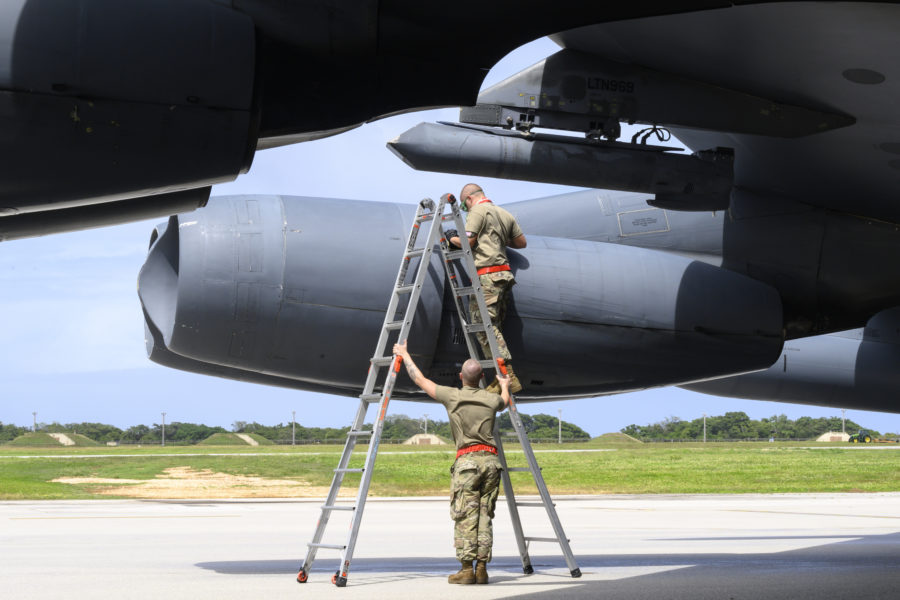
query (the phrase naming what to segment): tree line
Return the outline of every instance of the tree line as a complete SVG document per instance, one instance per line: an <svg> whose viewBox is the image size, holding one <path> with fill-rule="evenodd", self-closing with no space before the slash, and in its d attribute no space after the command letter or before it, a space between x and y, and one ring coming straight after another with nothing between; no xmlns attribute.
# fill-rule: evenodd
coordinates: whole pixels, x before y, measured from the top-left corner
<svg viewBox="0 0 900 600"><path fill-rule="evenodd" d="M787 439L813 439L829 431L841 431L841 417L803 417L793 420L782 414L752 421L744 412L728 412L723 415L706 417L706 439L711 440ZM114 442L125 443L158 444L162 441L162 427L159 423L137 425L122 429L108 424L84 422L63 424L38 424L38 431L49 433L78 433L100 443ZM620 431L641 440L703 440L703 417L684 422L676 416L648 425L629 425ZM589 440L591 435L576 425L545 414L530 415L518 413L531 440L556 440L561 430L563 441ZM199 442L216 433L228 433L223 427L174 421L165 425L165 437L168 442L190 444ZM426 419L397 414L386 416L382 438L389 442L401 441L426 430ZM292 423L265 425L255 422L235 421L230 430L236 433L255 433L277 443L289 443L292 439ZM350 428L307 427L295 422L293 439L299 443L343 441ZM452 435L448 421L427 419L427 431L452 443ZM32 431L30 427L21 427L0 422L0 444ZM891 433L884 434L846 419L846 430L849 434L865 428L876 437L898 437ZM503 437L515 436L508 412L504 412L498 420ZM372 424L366 424L364 428L371 429Z"/></svg>
<svg viewBox="0 0 900 600"><path fill-rule="evenodd" d="M783 414L752 421L745 412L728 412L723 415L706 417L706 440L792 439L814 439L827 432L843 430L841 417L800 417L793 421ZM703 440L704 418L700 418L684 421L677 417L670 417L662 421L644 426L632 424L619 431L641 440ZM846 431L852 434L863 428L869 431L876 437L882 437L882 433L867 427L863 427L850 419L845 422ZM889 433L884 436L897 436Z"/></svg>
<svg viewBox="0 0 900 600"><path fill-rule="evenodd" d="M403 414L395 414L386 416L383 429L382 438L389 441L403 441L418 433L427 432L438 436L449 442L453 439L449 421L428 419L420 418L412 418ZM557 439L559 426L557 418L546 414L530 415L519 413L525 429L531 439ZM291 441L291 423L267 426L254 422L250 423L239 421L232 424L232 430L237 433L255 433L276 442ZM302 441L343 440L350 428L308 428L297 423L295 433L295 440ZM561 427L563 440L588 440L591 436L578 426L562 420ZM499 424L503 437L515 435L508 413L500 415ZM373 424L364 424L364 429L371 430Z"/></svg>
<svg viewBox="0 0 900 600"><path fill-rule="evenodd" d="M130 427L124 430L109 424L87 422L62 424L56 422L49 424L37 423L37 431L45 433L69 433L80 434L100 443L114 442L131 443L160 443L162 436L162 425L154 423L150 426L141 424ZM176 421L165 425L165 435L167 441L187 443L195 443L203 440L215 433L228 432L224 428ZM32 431L32 427L21 427L0 422L0 442L8 441Z"/></svg>
<svg viewBox="0 0 900 600"><path fill-rule="evenodd" d="M50 424L38 423L37 430L46 433L78 433L100 443L114 442L125 443L159 444L162 438L162 424L138 425L123 429L107 424L86 422L62 424L54 422ZM342 442L350 428L306 427L299 423L280 423L276 425L264 425L256 422L236 421L230 426L233 433L254 433L277 443L290 443L292 439L299 443L322 442ZM382 437L386 441L402 441L426 430L451 443L452 437L449 422L412 417L402 414L386 416ZM165 437L167 442L191 444L199 442L216 433L228 433L223 427L174 421L165 425ZM529 415L520 413L521 420L531 439L557 439L559 425L556 417L543 414ZM31 427L21 427L0 422L0 443L12 440L31 431ZM562 420L562 439L567 440L590 440L590 435L578 426ZM500 428L502 436L515 435L507 412L500 416ZM371 430L373 424L369 423L363 428Z"/></svg>

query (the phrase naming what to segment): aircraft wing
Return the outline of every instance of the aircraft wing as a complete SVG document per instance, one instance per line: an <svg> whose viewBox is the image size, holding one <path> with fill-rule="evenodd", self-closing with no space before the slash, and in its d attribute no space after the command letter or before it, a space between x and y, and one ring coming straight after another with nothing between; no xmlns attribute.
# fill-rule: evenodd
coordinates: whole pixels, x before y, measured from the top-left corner
<svg viewBox="0 0 900 600"><path fill-rule="evenodd" d="M853 124L795 137L784 137L700 126L673 128L677 138L693 149L728 147L735 149L734 186L802 199L803 203L900 223L900 114L895 103L900 94L900 26L900 5L893 3L794 3L758 4L602 24L559 33L552 38L565 48L770 100L775 105L799 106L823 113L853 117Z"/></svg>
<svg viewBox="0 0 900 600"><path fill-rule="evenodd" d="M403 133L388 145L410 165L418 169L639 192L654 207L676 211L728 211L722 233L722 266L774 286L782 298L787 339L862 327L872 315L900 304L900 267L894 258L900 246L900 112L893 106L900 90L900 7L898 3L753 3L595 24L554 34L562 50L480 93L476 106L460 109L461 124L423 124ZM670 145L652 144L667 128L695 152L688 157L674 152ZM620 123L646 125L646 134L622 138ZM567 136L547 134L547 130L566 130Z"/></svg>
<svg viewBox="0 0 900 600"><path fill-rule="evenodd" d="M523 0L512 7L508 3L461 0L450 6L407 0L364 0L351 4L330 0L291 3L257 0L227 3L160 0L16 0L0 6L0 149L5 161L0 176L0 240L67 230L147 218L158 198L160 216L205 205L209 185L232 180L249 169L256 150L331 136L386 115L424 108L474 104L484 75L504 54L529 41L551 33L568 48L707 79L713 85L730 85L804 104L828 91L826 111L861 113L860 124L803 154L827 160L830 177L817 187L834 195L849 188L861 195L860 208L876 202L871 193L896 180L896 142L884 128L891 125L889 98L898 91L889 58L896 55L895 5L854 2L837 4L728 2L717 0L616 3L572 0L550 5L544 0ZM742 147L774 158L741 164L737 179L742 185L761 171L780 185L786 170L795 189L798 174L816 172L814 163L788 168L777 158L791 155L795 146L769 147L763 140L746 139ZM852 161L839 164L836 155L843 144L856 144ZM841 176L865 175L866 189L856 187ZM720 139L684 137L701 146ZM885 82L868 83L875 73L883 74ZM850 41L840 23L851 23ZM757 41L756 26L768 33Z"/></svg>

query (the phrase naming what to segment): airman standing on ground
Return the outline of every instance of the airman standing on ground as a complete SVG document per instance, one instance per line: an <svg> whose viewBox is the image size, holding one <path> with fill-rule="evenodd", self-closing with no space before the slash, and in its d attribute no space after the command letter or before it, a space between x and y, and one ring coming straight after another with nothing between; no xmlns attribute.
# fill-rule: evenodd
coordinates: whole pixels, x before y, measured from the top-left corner
<svg viewBox="0 0 900 600"><path fill-rule="evenodd" d="M522 387L510 364L511 357L501 330L506 313L511 288L515 283L515 278L510 269L506 251L507 246L517 249L526 248L527 241L515 218L506 210L493 204L485 195L481 187L473 183L464 185L460 195L461 207L469 213L466 222L466 239L473 249L474 259L489 315L497 340L501 357L506 361L510 382L510 392L515 393L521 391ZM485 333L477 333L485 358L491 358L490 347ZM480 312L477 303L473 299L468 307L473 321L480 321ZM461 248L460 237L451 235L448 241ZM488 389L495 392L499 390L495 381Z"/></svg>
<svg viewBox="0 0 900 600"><path fill-rule="evenodd" d="M485 565L492 559L492 521L499 492L501 468L493 435L496 414L510 404L509 378L499 374L497 380L501 391L500 396L479 388L479 383L483 376L483 371L478 361L470 359L463 364L459 374L462 384L461 388L441 386L426 378L416 366L408 351L406 342L394 344L393 353L401 356L412 381L431 397L442 403L447 410L453 437L458 449L456 459L451 470L451 518L455 521L454 536L457 558L461 563L461 569L447 579L451 584L487 584L489 580Z"/></svg>

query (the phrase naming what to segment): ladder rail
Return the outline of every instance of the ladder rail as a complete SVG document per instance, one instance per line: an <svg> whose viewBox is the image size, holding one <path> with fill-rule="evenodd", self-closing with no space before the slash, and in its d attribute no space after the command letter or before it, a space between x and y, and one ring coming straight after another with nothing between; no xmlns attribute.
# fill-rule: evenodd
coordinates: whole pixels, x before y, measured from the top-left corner
<svg viewBox="0 0 900 600"><path fill-rule="evenodd" d="M431 220L433 230L436 220L433 216L436 212L433 202L429 199L424 199L418 204L402 260L400 264L377 342L374 356L385 356L391 332L395 330L388 324L398 321L397 314L401 304L401 296L397 290L406 284L406 278L412 263L412 258L418 258L418 262L415 267L416 273L414 285L422 272L430 263L433 248L426 243L421 254L411 258L408 254L415 249L422 223ZM403 324L400 329L397 339L405 339L404 334L408 335L414 313L421 291L421 281L407 298L404 311ZM379 371L374 365L370 365L364 389L363 394L371 394L378 379Z"/></svg>
<svg viewBox="0 0 900 600"><path fill-rule="evenodd" d="M390 398L401 363L397 356L394 368L389 372L379 409L379 413L373 428L373 433L370 440L356 501L356 509L352 517L347 540L341 556L341 565L335 582L345 585L350 563L354 552L369 489L374 471L374 466L380 441L387 409Z"/></svg>
<svg viewBox="0 0 900 600"><path fill-rule="evenodd" d="M449 240L443 239L441 245L443 263L448 282L454 289L460 286L459 275L454 260L447 256L452 253L456 254L461 252L460 260L464 262L463 269L465 269L465 261L469 261L474 266L474 256L468 243L462 245L463 237L460 237L461 245L460 250L452 250L449 244ZM464 306L462 297L454 293L452 295L460 322L460 324L470 357L477 357L481 355L480 345L474 343L472 337L466 330L466 326L469 322L467 315L468 307ZM450 207L454 225L457 232L462 232L459 236L466 236L464 225L458 207L455 203ZM470 285L474 288L475 282L471 281L472 273L466 273L470 280ZM482 357L493 361L495 370L498 364L489 357ZM480 314L487 315L486 311Z"/></svg>
<svg viewBox="0 0 900 600"><path fill-rule="evenodd" d="M504 449L501 440L500 434L499 421L496 419L493 433L494 438L497 443L498 457L502 466L501 479L504 490L504 496L509 510L514 534L522 563L523 573L528 574L533 573L533 568L528 551L528 546L526 542L517 504L514 493Z"/></svg>
<svg viewBox="0 0 900 600"><path fill-rule="evenodd" d="M542 499L546 512L572 577L580 577L581 573L576 562L547 488L519 415L514 397L510 394L509 414L536 486ZM499 344L487 310L484 294L474 262L474 255L469 244L461 239L462 253L460 261L470 280L474 293L469 295L478 305L485 336L491 352L491 358L496 373L506 372L500 362ZM495 421L495 440L503 469L501 477L525 574L533 572L527 548L527 539L524 535L511 481L507 469L507 465L498 426ZM471 356L476 357L474 350L476 346L471 338L477 334L469 326L476 325L466 318L460 295L453 294L464 335ZM441 248L448 276L452 287L459 288L461 284L458 279L450 277L448 254L451 250L448 243L443 242ZM458 232L465 232L458 205L452 203L451 208ZM480 344L476 345L480 351Z"/></svg>
<svg viewBox="0 0 900 600"><path fill-rule="evenodd" d="M399 269L398 275L376 348L376 356L385 356L391 329L390 324L397 321L396 314L398 307L401 287L412 286L401 324L396 340L407 340L430 265L437 233L441 232L440 219L436 218L437 212L432 201L426 198L419 203L409 240ZM352 518L335 583L341 586L345 585L356 543L372 478L387 409L400 366L399 356L395 358L382 390L382 398L378 408L378 415L373 427L373 433L370 439L357 497L356 508ZM420 231L420 223L430 219L432 225L421 252L417 252L418 262L412 284L406 284L406 276L410 267L411 258L409 254L413 251ZM373 380L372 373L375 369L371 369L367 380ZM371 393L373 389L364 389L364 394Z"/></svg>
<svg viewBox="0 0 900 600"><path fill-rule="evenodd" d="M342 588L346 583L371 482L387 410L401 363L400 358L391 354L391 361L387 360L387 347L391 339L407 340L431 263L434 247L443 234L441 225L445 219L439 219L433 201L424 198L418 205L402 260L398 270L373 357L370 364L357 412L346 440L339 464L336 469L312 540L308 545L307 555L297 577L298 582L305 583L319 548L341 549L341 564L331 581ZM368 448L362 469L347 469L370 406L377 395L379 400L376 418L369 440ZM346 541L343 545L321 543L331 514L335 510L349 510L353 512ZM362 472L355 505L334 508L346 472ZM423 248L416 247L422 224L431 221L431 227ZM373 391L385 367L389 367L379 394ZM411 269L415 273L412 282L407 281ZM440 212L444 211L442 200ZM391 338L394 331L398 337Z"/></svg>
<svg viewBox="0 0 900 600"><path fill-rule="evenodd" d="M330 486L324 505L335 505L345 475L344 471L348 466L357 442L357 436L353 435L347 438ZM331 515L331 510L321 510L320 518L318 522L311 542L308 546L307 555L300 570L303 573L308 573L315 559ZM361 401L351 427L351 431L362 429L364 422L368 405Z"/></svg>

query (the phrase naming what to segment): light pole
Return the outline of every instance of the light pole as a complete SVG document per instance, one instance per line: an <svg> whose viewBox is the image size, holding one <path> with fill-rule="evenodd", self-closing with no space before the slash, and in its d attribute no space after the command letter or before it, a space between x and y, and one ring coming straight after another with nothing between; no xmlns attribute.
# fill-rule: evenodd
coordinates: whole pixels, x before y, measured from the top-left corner
<svg viewBox="0 0 900 600"><path fill-rule="evenodd" d="M703 413L703 441L705 444L707 440L706 419L707 416L706 413Z"/></svg>
<svg viewBox="0 0 900 600"><path fill-rule="evenodd" d="M36 432L36 412L33 412L33 432Z"/></svg>
<svg viewBox="0 0 900 600"><path fill-rule="evenodd" d="M427 436L428 430L428 415L426 412L424 415L424 432Z"/></svg>
<svg viewBox="0 0 900 600"><path fill-rule="evenodd" d="M558 408L558 444L562 444L561 427L561 414L562 410Z"/></svg>
<svg viewBox="0 0 900 600"><path fill-rule="evenodd" d="M166 412L161 412L162 418L162 432L161 445L165 447L165 422Z"/></svg>
<svg viewBox="0 0 900 600"><path fill-rule="evenodd" d="M292 411L292 446L295 445L295 411Z"/></svg>
<svg viewBox="0 0 900 600"><path fill-rule="evenodd" d="M845 428L845 417L846 409L841 409L842 411L842 433L846 433Z"/></svg>

